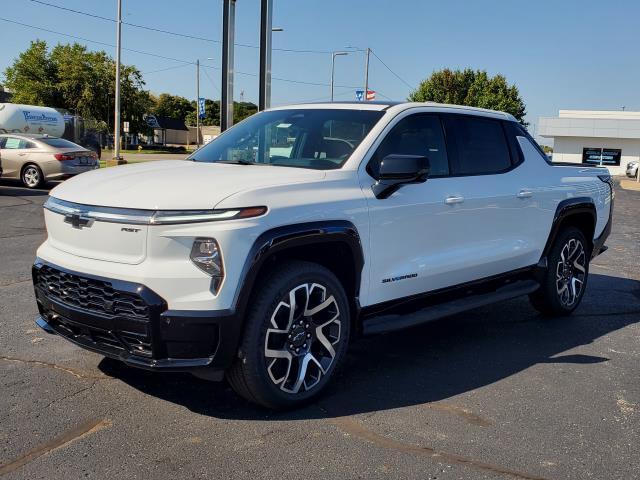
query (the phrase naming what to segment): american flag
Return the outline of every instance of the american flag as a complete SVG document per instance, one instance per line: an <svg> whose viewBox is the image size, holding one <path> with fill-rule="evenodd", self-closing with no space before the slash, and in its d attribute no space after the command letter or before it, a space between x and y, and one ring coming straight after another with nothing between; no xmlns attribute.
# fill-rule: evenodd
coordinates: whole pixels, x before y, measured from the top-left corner
<svg viewBox="0 0 640 480"><path fill-rule="evenodd" d="M372 90L367 90L366 100L369 101L375 100L376 92Z"/></svg>

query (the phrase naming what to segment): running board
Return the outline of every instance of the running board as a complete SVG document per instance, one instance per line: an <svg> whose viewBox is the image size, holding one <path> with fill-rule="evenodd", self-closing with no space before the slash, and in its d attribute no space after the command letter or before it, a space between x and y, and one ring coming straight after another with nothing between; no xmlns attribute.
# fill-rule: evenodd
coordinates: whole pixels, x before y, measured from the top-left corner
<svg viewBox="0 0 640 480"><path fill-rule="evenodd" d="M483 306L530 294L534 292L540 287L539 283L533 280L522 280L497 289L488 293L474 294L458 299L430 306L414 312L403 315L398 314L384 315L373 317L363 323L363 335L375 334L412 327L445 317Z"/></svg>

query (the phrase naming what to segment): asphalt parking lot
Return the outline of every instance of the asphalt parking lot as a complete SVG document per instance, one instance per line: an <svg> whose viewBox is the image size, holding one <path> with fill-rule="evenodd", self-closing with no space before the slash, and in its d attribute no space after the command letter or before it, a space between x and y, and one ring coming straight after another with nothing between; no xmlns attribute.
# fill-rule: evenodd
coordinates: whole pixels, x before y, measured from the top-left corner
<svg viewBox="0 0 640 480"><path fill-rule="evenodd" d="M640 253L640 192L618 189L609 251L595 259L583 305L568 319L543 321L523 298L479 309L418 328L358 341L351 350L343 373L319 402L296 412L274 414L254 407L237 397L225 383L211 383L183 374L164 375L129 369L39 330L33 322L37 312L31 286L30 269L38 245L46 238L41 207L48 191L29 191L7 183L0 183L0 459L0 477L28 479L77 478L282 478L551 479L640 479Z"/></svg>

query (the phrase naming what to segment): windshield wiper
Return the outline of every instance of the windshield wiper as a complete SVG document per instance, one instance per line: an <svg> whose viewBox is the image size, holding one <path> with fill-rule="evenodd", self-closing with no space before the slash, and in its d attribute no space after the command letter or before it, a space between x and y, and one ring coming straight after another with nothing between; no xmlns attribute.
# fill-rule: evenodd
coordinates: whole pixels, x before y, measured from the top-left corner
<svg viewBox="0 0 640 480"><path fill-rule="evenodd" d="M223 160L215 162L213 163L237 164L240 165L255 165L258 163L245 160L239 160Z"/></svg>

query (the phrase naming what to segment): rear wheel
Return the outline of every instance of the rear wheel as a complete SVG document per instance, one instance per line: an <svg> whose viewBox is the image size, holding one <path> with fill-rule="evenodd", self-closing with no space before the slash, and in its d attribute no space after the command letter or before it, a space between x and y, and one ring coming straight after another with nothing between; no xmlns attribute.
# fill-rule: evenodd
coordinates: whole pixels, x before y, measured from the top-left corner
<svg viewBox="0 0 640 480"><path fill-rule="evenodd" d="M21 175L21 180L24 186L31 189L37 188L43 185L44 181L44 176L41 170L37 165L33 164L27 164L23 169Z"/></svg>
<svg viewBox="0 0 640 480"><path fill-rule="evenodd" d="M296 261L286 264L270 273L256 288L260 289L254 296L247 317L240 357L227 373L227 377L234 390L248 400L273 409L282 409L298 406L316 397L335 374L346 353L350 331L349 307L343 287L331 271L317 264Z"/></svg>
<svg viewBox="0 0 640 480"><path fill-rule="evenodd" d="M584 234L578 229L574 227L568 227L559 234L547 258L548 268L539 290L530 296L531 303L537 310L546 315L555 316L569 315L577 308L581 301L586 287L589 267L590 250Z"/></svg>

